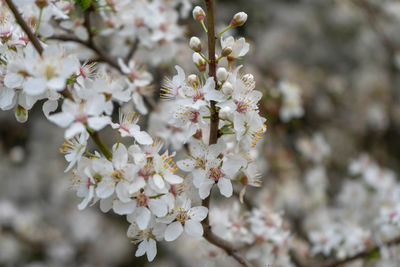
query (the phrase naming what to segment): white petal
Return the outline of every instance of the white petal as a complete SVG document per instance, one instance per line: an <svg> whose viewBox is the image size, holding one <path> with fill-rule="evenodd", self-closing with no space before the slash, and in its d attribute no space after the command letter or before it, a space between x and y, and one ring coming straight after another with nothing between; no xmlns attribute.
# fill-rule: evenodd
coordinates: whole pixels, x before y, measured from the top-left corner
<svg viewBox="0 0 400 267"><path fill-rule="evenodd" d="M191 172L195 168L196 162L194 160L190 159L184 159L186 160L181 160L177 162L177 166L182 170L186 172Z"/></svg>
<svg viewBox="0 0 400 267"><path fill-rule="evenodd" d="M115 168L120 170L124 168L126 165L128 161L128 153L126 148L125 145L124 145L120 143L117 149L114 145L112 162Z"/></svg>
<svg viewBox="0 0 400 267"><path fill-rule="evenodd" d="M46 90L46 85L47 83L45 79L41 78L28 78L26 82L25 81L24 86L23 88L25 93L29 95L38 95L44 93Z"/></svg>
<svg viewBox="0 0 400 267"><path fill-rule="evenodd" d="M225 196L225 197L229 197L232 196L233 191L232 184L230 180L226 178L221 178L220 180L219 178L218 184L217 184L221 194Z"/></svg>
<svg viewBox="0 0 400 267"><path fill-rule="evenodd" d="M146 184L145 180L142 178L141 177L137 178L133 183L132 182L129 188L129 193L131 194L135 193L145 186Z"/></svg>
<svg viewBox="0 0 400 267"><path fill-rule="evenodd" d="M113 209L116 214L122 215L126 215L131 213L135 210L136 206L136 203L133 201L126 203L124 203L118 199L113 201Z"/></svg>
<svg viewBox="0 0 400 267"><path fill-rule="evenodd" d="M210 195L210 191L213 185L214 185L214 181L208 179L204 181L203 182L200 186L199 190L199 194L201 199L204 199Z"/></svg>
<svg viewBox="0 0 400 267"><path fill-rule="evenodd" d="M136 216L136 221L140 230L143 230L147 228L149 222L151 217L151 213L148 209L144 207L141 207L137 209L135 213L136 213L137 217Z"/></svg>
<svg viewBox="0 0 400 267"><path fill-rule="evenodd" d="M172 241L176 240L182 233L183 232L183 228L180 222L177 221L172 223L166 228L164 235L164 239L169 242Z"/></svg>
<svg viewBox="0 0 400 267"><path fill-rule="evenodd" d="M77 134L86 131L86 130L82 123L78 122L74 123L66 130L64 135L66 139L70 139L71 138Z"/></svg>
<svg viewBox="0 0 400 267"><path fill-rule="evenodd" d="M106 181L102 181L97 185L96 189L96 193L99 198L107 198L112 195L112 194L114 191L114 182L105 180Z"/></svg>
<svg viewBox="0 0 400 267"><path fill-rule="evenodd" d="M20 88L22 85L24 79L22 75L14 73L7 73L4 79L4 85L9 88Z"/></svg>
<svg viewBox="0 0 400 267"><path fill-rule="evenodd" d="M100 201L100 210L105 213L112 209L112 202L113 198L111 196L110 198L102 199Z"/></svg>
<svg viewBox="0 0 400 267"><path fill-rule="evenodd" d="M163 189L165 185L163 178L158 174L154 174L156 175L153 175L153 179L154 183L159 189Z"/></svg>
<svg viewBox="0 0 400 267"><path fill-rule="evenodd" d="M134 131L133 134L133 136L138 143L144 145L151 145L153 142L152 138L147 132L143 131Z"/></svg>
<svg viewBox="0 0 400 267"><path fill-rule="evenodd" d="M156 241L154 239L150 239L148 240L147 251L147 258L149 262L152 262L155 257L157 253Z"/></svg>
<svg viewBox="0 0 400 267"><path fill-rule="evenodd" d="M142 256L146 253L148 242L147 244L147 240L143 240L141 243L140 242L136 251L135 256L138 257Z"/></svg>
<svg viewBox="0 0 400 267"><path fill-rule="evenodd" d="M198 207L194 207L190 209L189 209L188 213L189 213L191 219L197 221L201 221L205 219L208 213L208 209L206 207L200 206L196 206Z"/></svg>
<svg viewBox="0 0 400 267"><path fill-rule="evenodd" d="M158 217L162 217L166 215L167 213L168 212L166 203L160 199L150 199L149 201L149 205L148 205L152 213L156 215Z"/></svg>
<svg viewBox="0 0 400 267"><path fill-rule="evenodd" d="M57 91L60 91L64 89L65 88L66 80L66 79L61 77L57 77L52 79L47 82L47 86L51 89L53 89Z"/></svg>
<svg viewBox="0 0 400 267"><path fill-rule="evenodd" d="M116 192L118 197L121 201L126 203L131 201L129 193L129 184L130 183L121 181L121 182L118 183L115 189Z"/></svg>
<svg viewBox="0 0 400 267"><path fill-rule="evenodd" d="M83 200L78 206L78 209L81 210L85 209L87 206L89 202L93 197L94 193L94 187L92 186L90 186L86 196Z"/></svg>
<svg viewBox="0 0 400 267"><path fill-rule="evenodd" d="M238 157L228 157L228 158L224 160L222 168L223 172L229 177L233 177L238 171L240 168L246 164L246 162L242 157L236 156Z"/></svg>
<svg viewBox="0 0 400 267"><path fill-rule="evenodd" d="M17 94L15 93L14 89L8 88L4 88L3 86L0 91L0 109L7 110L12 108L15 104L17 97L16 99Z"/></svg>
<svg viewBox="0 0 400 267"><path fill-rule="evenodd" d="M101 116L103 117L91 117L88 119L88 123L89 127L96 131L98 131L102 129L106 126L111 123L111 121L110 117L106 116Z"/></svg>
<svg viewBox="0 0 400 267"><path fill-rule="evenodd" d="M170 173L168 173L164 175L164 179L171 184L179 184L183 182L183 178L174 174Z"/></svg>
<svg viewBox="0 0 400 267"><path fill-rule="evenodd" d="M203 234L203 228L200 222L189 219L189 220L185 222L185 232L190 235L196 238L200 238Z"/></svg>
<svg viewBox="0 0 400 267"><path fill-rule="evenodd" d="M74 119L73 115L70 114L65 112L61 112L53 115L48 116L49 121L53 122L54 123L60 127L64 128L71 124L74 120Z"/></svg>
<svg viewBox="0 0 400 267"><path fill-rule="evenodd" d="M42 108L44 115L45 113L46 118L49 118L49 114L57 109L58 105L58 101L54 100L48 100L43 104Z"/></svg>

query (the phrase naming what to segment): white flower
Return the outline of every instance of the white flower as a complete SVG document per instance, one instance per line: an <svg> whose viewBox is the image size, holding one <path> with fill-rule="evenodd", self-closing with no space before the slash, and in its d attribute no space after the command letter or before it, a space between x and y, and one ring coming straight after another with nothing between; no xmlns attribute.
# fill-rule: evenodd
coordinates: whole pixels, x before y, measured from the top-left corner
<svg viewBox="0 0 400 267"><path fill-rule="evenodd" d="M186 199L178 202L175 208L172 213L165 218L159 221L169 223L165 231L164 238L168 242L176 240L182 233L184 229L186 233L194 237L199 238L203 235L203 228L200 222L205 219L208 213L208 208L201 206L191 207L191 203L190 199Z"/></svg>
<svg viewBox="0 0 400 267"><path fill-rule="evenodd" d="M132 113L126 113L120 110L119 115L119 124L117 123L111 123L112 128L114 129L118 129L118 130L122 137L129 136L130 136L134 137L136 141L140 144L145 145L149 145L153 143L153 141L151 137L147 132L143 131L140 130L140 126L136 124L138 122L140 117L138 116L134 117L134 112Z"/></svg>
<svg viewBox="0 0 400 267"><path fill-rule="evenodd" d="M48 119L59 126L64 128L68 127L65 133L65 138L69 139L70 138L79 133L86 131L85 125L86 123L92 129L97 131L103 128L111 122L110 117L106 116L101 116L104 107L106 102L104 95L95 94L92 96L85 100L75 100L76 102L69 99L65 99L62 106L62 112L52 115L50 115Z"/></svg>
<svg viewBox="0 0 400 267"><path fill-rule="evenodd" d="M227 47L231 47L232 51L228 56L228 60L231 61L233 60L244 56L248 53L249 49L249 45L245 40L243 37L236 40L231 36L230 36L226 38L221 37L221 48L223 49Z"/></svg>
<svg viewBox="0 0 400 267"><path fill-rule="evenodd" d="M132 223L129 227L127 233L128 237L133 240L131 242L135 244L140 243L135 254L136 258L146 254L149 262L153 261L157 253L156 240L161 240L163 237L166 225L161 223L156 223L153 218L150 222L148 227L144 230L139 229L136 223Z"/></svg>
<svg viewBox="0 0 400 267"><path fill-rule="evenodd" d="M79 138L76 136L71 139L66 140L64 144L64 148L60 149L60 153L66 153L65 158L69 163L68 167L65 170L65 172L68 172L81 158L83 154L86 151L87 141L89 134L85 131L80 134Z"/></svg>
<svg viewBox="0 0 400 267"><path fill-rule="evenodd" d="M287 122L294 118L301 118L304 114L304 110L302 106L302 101L299 87L293 84L286 82L281 82L278 87L282 95L282 106L280 110L280 118L283 122Z"/></svg>
<svg viewBox="0 0 400 267"><path fill-rule="evenodd" d="M62 91L65 87L67 78L68 78L79 69L79 62L76 58L59 56L63 54L62 50L57 46L50 46L45 49L42 56L35 56L32 58L26 60L31 63L27 65L28 77L23 85L23 90L29 95L39 95L43 93L48 89L51 90Z"/></svg>

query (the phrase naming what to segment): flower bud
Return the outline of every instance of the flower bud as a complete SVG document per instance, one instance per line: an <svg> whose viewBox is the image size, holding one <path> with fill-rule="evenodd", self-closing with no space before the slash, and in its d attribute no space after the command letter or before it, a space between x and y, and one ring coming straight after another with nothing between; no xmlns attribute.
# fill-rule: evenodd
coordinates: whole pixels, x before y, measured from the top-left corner
<svg viewBox="0 0 400 267"><path fill-rule="evenodd" d="M27 110L23 107L20 105L19 105L15 108L14 113L15 117L18 122L23 123L27 121L28 119L28 110Z"/></svg>
<svg viewBox="0 0 400 267"><path fill-rule="evenodd" d="M218 81L222 83L226 81L228 77L228 73L226 69L222 67L221 67L219 68L218 68L216 73L217 79Z"/></svg>
<svg viewBox="0 0 400 267"><path fill-rule="evenodd" d="M232 84L228 82L225 82L222 86L222 92L226 95L231 95L234 89L233 88Z"/></svg>
<svg viewBox="0 0 400 267"><path fill-rule="evenodd" d="M193 56L192 58L195 65L197 66L198 70L202 72L205 71L206 67L206 61L201 57L199 53L195 52L194 54L193 52Z"/></svg>
<svg viewBox="0 0 400 267"><path fill-rule="evenodd" d="M233 18L230 23L233 27L242 26L247 20L248 15L244 12L239 12L234 15Z"/></svg>
<svg viewBox="0 0 400 267"><path fill-rule="evenodd" d="M201 46L201 42L199 38L194 36L190 39L189 45L192 50L196 52L201 52L202 48Z"/></svg>
<svg viewBox="0 0 400 267"><path fill-rule="evenodd" d="M228 106L224 106L226 107L222 107L219 111L219 117L222 119L230 119L230 118L232 114L233 113L231 108Z"/></svg>
<svg viewBox="0 0 400 267"><path fill-rule="evenodd" d="M188 76L188 83L191 84L197 84L199 83L199 79L198 75L194 74L192 74Z"/></svg>
<svg viewBox="0 0 400 267"><path fill-rule="evenodd" d="M228 46L229 47L226 47L222 50L221 55L225 57L231 54L232 52L232 48Z"/></svg>
<svg viewBox="0 0 400 267"><path fill-rule="evenodd" d="M39 9L42 9L48 6L48 4L49 4L47 0L36 0L35 3Z"/></svg>
<svg viewBox="0 0 400 267"><path fill-rule="evenodd" d="M193 13L193 17L196 21L200 22L203 21L205 17L205 13L203 9L199 6L196 6L193 10L192 15Z"/></svg>

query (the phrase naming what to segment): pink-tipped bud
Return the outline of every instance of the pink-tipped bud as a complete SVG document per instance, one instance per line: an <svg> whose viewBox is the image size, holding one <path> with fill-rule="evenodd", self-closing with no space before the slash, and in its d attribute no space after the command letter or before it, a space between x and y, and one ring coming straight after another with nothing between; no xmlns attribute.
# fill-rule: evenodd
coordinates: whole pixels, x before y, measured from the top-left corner
<svg viewBox="0 0 400 267"><path fill-rule="evenodd" d="M200 39L197 37L191 37L189 44L190 48L194 51L197 52L201 52L202 48Z"/></svg>
<svg viewBox="0 0 400 267"><path fill-rule="evenodd" d="M222 50L221 55L225 57L231 54L232 52L232 48L228 46L229 47L226 47Z"/></svg>
<svg viewBox="0 0 400 267"><path fill-rule="evenodd" d="M35 3L38 7L40 9L42 9L48 6L48 4L49 4L47 0L36 0Z"/></svg>
<svg viewBox="0 0 400 267"><path fill-rule="evenodd" d="M248 15L244 12L238 12L240 13L236 13L233 17L230 24L234 27L242 26L247 20Z"/></svg>
<svg viewBox="0 0 400 267"><path fill-rule="evenodd" d="M201 56L199 53L195 52L194 54L193 52L193 56L192 58L194 63L197 67L200 72L201 72L205 71L206 67L206 62Z"/></svg>
<svg viewBox="0 0 400 267"><path fill-rule="evenodd" d="M193 17L196 21L200 22L204 20L205 16L206 16L204 11L200 6L196 6L193 10L192 15L193 13Z"/></svg>

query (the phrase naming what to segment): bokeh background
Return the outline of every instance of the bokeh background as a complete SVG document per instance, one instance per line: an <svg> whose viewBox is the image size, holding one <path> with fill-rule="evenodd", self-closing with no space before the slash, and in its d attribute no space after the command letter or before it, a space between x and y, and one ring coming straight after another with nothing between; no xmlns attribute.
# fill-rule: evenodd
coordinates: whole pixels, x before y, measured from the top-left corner
<svg viewBox="0 0 400 267"><path fill-rule="evenodd" d="M263 116L267 118L268 129L262 145L262 154L265 158L265 169L263 175L263 187L250 190L247 201L267 206L282 213L298 247L304 248L305 255L310 249L308 232L313 229L314 212L322 204L335 206L337 197L348 177L348 164L362 153L368 153L379 165L397 172L400 168L400 107L399 103L400 39L400 6L397 1L375 0L262 0L230 1L217 1L216 14L217 28L222 29L234 13L244 10L250 17L238 33L251 43L250 54L243 59L246 71L255 74L258 89L265 94L259 108ZM79 212L76 207L79 201L70 188L69 174L63 172L67 164L58 149L63 142L63 130L48 122L41 113L40 105L36 105L27 123L19 125L11 112L0 112L0 266L213 266L236 266L227 256L213 261L196 260L195 254L201 255L210 249L192 239L184 237L173 243L160 242L158 255L152 264L143 257L137 259L134 255L135 248L126 237L127 222L122 217L102 213L95 207ZM186 47L187 40L182 40L181 50L174 62L150 69L156 78L155 87L159 89L163 76L172 74L176 63L192 68L190 51ZM289 83L299 91L300 100L285 107L284 96L280 90L283 82ZM180 22L187 27L187 37L202 34L201 28L190 19ZM303 112L286 121L279 112L292 104ZM310 171L315 166L323 168L322 173L310 178ZM357 221L365 216L354 214L348 216ZM356 200L359 195L348 192ZM159 99L156 89L155 101ZM110 139L115 138L110 132Z"/></svg>

